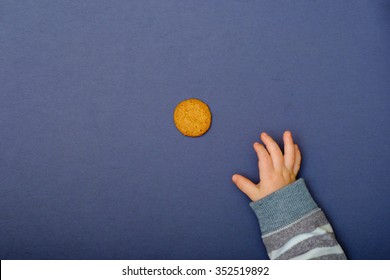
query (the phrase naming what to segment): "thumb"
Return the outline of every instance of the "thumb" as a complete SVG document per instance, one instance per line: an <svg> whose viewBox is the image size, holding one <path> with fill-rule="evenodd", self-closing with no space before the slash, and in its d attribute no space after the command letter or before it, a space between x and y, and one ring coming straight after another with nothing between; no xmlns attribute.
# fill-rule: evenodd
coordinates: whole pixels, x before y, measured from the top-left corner
<svg viewBox="0 0 390 280"><path fill-rule="evenodd" d="M256 200L257 194L257 190L258 192L256 185L251 181L243 176L238 174L234 174L232 177L233 182L234 182L239 189L249 197L252 201Z"/></svg>

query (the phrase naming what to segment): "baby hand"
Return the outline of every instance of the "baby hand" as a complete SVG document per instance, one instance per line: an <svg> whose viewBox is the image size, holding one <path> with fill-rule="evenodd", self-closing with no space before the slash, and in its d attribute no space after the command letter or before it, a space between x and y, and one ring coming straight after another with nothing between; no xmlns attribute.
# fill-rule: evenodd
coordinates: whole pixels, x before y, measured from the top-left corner
<svg viewBox="0 0 390 280"><path fill-rule="evenodd" d="M241 175L235 174L232 178L233 181L241 191L245 193L252 201L257 201L295 181L300 167L301 159L301 154L297 144L293 143L292 135L290 131L285 131L283 136L284 144L284 155L275 141L270 136L263 132L260 137L266 148L262 144L254 143L254 148L257 154L259 160L258 164L260 181L258 184L254 184L253 182Z"/></svg>

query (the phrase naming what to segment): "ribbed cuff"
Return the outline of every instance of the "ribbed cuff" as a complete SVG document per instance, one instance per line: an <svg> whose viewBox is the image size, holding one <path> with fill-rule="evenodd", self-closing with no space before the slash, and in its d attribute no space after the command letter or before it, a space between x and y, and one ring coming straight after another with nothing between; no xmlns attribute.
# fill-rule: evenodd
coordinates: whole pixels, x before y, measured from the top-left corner
<svg viewBox="0 0 390 280"><path fill-rule="evenodd" d="M283 188L255 202L251 202L250 206L255 213L259 221L261 230L263 235L267 234L274 231L282 228L298 220L318 207L307 189L307 188L303 179L298 179L298 180Z"/></svg>

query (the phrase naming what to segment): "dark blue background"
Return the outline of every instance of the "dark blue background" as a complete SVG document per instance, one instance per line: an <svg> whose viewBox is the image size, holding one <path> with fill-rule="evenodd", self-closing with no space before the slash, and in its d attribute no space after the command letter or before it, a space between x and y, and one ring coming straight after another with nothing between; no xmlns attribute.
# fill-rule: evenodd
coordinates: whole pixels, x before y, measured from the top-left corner
<svg viewBox="0 0 390 280"><path fill-rule="evenodd" d="M25 1L1 0L0 8L0 259L267 259L261 240L257 220L248 205L249 201L231 182L231 175L236 172L258 181L257 159L251 145L264 130L280 142L283 131L290 128L303 153L301 176L305 179L314 197L330 219L339 241L350 259L390 259L390 188L389 184L390 132L390 1L254 1L247 0L195 1L51 1ZM182 136L173 125L173 110L179 101L192 97L200 98L210 105L213 115L213 125L206 135L195 139Z"/></svg>

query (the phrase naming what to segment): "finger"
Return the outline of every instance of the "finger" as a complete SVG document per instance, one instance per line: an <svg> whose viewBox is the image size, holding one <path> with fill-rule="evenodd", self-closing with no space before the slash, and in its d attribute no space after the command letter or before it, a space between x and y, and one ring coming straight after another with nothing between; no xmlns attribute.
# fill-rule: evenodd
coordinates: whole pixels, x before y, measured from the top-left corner
<svg viewBox="0 0 390 280"><path fill-rule="evenodd" d="M239 189L244 193L252 200L254 200L256 197L258 190L256 186L253 182L241 175L235 174L232 177L233 182L234 182Z"/></svg>
<svg viewBox="0 0 390 280"><path fill-rule="evenodd" d="M295 149L295 158L293 170L294 175L297 176L298 173L300 168L301 160L301 153L297 144L294 145Z"/></svg>
<svg viewBox="0 0 390 280"><path fill-rule="evenodd" d="M292 171L293 169L294 164L295 160L295 147L293 141L292 135L290 131L285 131L283 136L284 144L284 163L288 170Z"/></svg>
<svg viewBox="0 0 390 280"><path fill-rule="evenodd" d="M268 175L272 172L274 168L272 162L272 160L268 152L264 146L256 142L254 145L254 148L257 154L258 158L258 163L260 180L264 178L269 177Z"/></svg>
<svg viewBox="0 0 390 280"><path fill-rule="evenodd" d="M276 170L280 170L283 168L284 164L284 160L283 155L278 145L269 135L264 132L261 134L261 138L265 145L271 157L273 165Z"/></svg>

